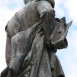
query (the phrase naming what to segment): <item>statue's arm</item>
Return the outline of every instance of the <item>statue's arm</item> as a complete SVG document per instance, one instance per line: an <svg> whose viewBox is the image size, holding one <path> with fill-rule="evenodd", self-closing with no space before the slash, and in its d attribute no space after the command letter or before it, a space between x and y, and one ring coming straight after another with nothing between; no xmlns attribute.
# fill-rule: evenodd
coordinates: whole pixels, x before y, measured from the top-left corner
<svg viewBox="0 0 77 77"><path fill-rule="evenodd" d="M42 25L41 25L43 29L44 33L46 37L46 40L48 43L49 39L49 38L51 34L53 31L55 24L55 13L54 9L48 1L39 1L37 5L37 10L39 14L42 21Z"/></svg>
<svg viewBox="0 0 77 77"><path fill-rule="evenodd" d="M54 11L54 9L48 1L39 1L37 4L37 8L38 12L40 15L40 17L43 17L46 12ZM55 13L54 12L54 14L55 14Z"/></svg>

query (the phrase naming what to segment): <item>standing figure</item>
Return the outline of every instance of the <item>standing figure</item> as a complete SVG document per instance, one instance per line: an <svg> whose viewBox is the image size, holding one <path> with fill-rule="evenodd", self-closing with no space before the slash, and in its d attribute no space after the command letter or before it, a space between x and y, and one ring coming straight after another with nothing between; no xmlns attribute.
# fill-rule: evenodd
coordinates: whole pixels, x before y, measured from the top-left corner
<svg viewBox="0 0 77 77"><path fill-rule="evenodd" d="M6 51L6 58L7 68L1 73L1 77L65 77L60 63L55 53L56 53L57 49L67 48L67 43L66 36L68 29L69 25L71 25L70 23L66 25L65 18L60 19L56 18L55 17L55 13L54 8L55 4L54 0L24 0L25 4L26 4L24 8L23 8L17 12L15 14L7 24L5 28L7 34Z"/></svg>

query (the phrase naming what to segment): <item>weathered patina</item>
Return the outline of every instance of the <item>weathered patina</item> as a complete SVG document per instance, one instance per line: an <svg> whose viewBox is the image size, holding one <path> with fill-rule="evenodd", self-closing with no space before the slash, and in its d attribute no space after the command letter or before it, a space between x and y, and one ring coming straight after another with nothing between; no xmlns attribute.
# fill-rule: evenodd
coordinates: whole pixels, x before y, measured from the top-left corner
<svg viewBox="0 0 77 77"><path fill-rule="evenodd" d="M24 8L23 8L17 12L15 14L7 24L5 28L7 34L6 51L6 60L7 66L1 73L1 77L65 77L62 67L55 53L57 52L57 49L62 49L67 47L68 45L68 43L66 37L67 33L69 28L72 23L71 21L68 25L66 22L66 21L65 17L61 18L62 19L56 18L55 17L55 12L54 8L55 4L54 0L24 0L25 4L26 4Z"/></svg>

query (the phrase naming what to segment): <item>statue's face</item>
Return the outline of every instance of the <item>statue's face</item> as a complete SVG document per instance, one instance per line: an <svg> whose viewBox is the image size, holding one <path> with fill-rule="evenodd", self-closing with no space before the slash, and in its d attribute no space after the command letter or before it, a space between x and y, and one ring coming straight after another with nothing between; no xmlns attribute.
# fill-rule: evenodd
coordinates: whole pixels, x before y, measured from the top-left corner
<svg viewBox="0 0 77 77"><path fill-rule="evenodd" d="M54 9L55 3L55 1L53 0L24 0L24 2L25 4L29 2L30 1L49 1Z"/></svg>

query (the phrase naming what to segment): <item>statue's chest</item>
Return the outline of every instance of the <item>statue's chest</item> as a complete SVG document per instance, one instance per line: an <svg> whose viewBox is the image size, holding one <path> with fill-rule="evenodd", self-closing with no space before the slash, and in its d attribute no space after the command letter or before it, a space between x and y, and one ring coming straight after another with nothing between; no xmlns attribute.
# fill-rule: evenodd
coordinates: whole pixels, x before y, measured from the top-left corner
<svg viewBox="0 0 77 77"><path fill-rule="evenodd" d="M28 29L29 28L33 25L40 20L40 17L35 6L35 4L31 4L24 7L24 8L17 13L17 19L19 23L20 23L22 28L24 28L21 30L25 29Z"/></svg>

